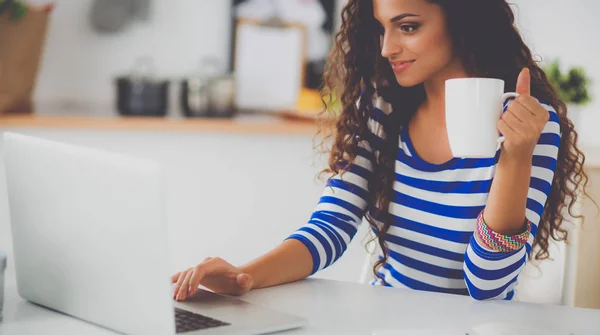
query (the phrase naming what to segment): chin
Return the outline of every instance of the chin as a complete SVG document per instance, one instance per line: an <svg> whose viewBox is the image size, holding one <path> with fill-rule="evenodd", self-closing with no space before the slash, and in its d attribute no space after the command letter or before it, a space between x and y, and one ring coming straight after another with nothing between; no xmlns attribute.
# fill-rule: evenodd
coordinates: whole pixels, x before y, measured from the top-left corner
<svg viewBox="0 0 600 335"><path fill-rule="evenodd" d="M406 71L398 73L394 73L395 77L397 83L402 87L408 88L416 86L422 83L425 79L421 71L413 71L418 69L411 68Z"/></svg>
<svg viewBox="0 0 600 335"><path fill-rule="evenodd" d="M417 79L413 77L413 78L407 76L401 75L397 75L396 78L397 83L402 87L408 88L416 86L422 83L424 81L420 80L417 80Z"/></svg>

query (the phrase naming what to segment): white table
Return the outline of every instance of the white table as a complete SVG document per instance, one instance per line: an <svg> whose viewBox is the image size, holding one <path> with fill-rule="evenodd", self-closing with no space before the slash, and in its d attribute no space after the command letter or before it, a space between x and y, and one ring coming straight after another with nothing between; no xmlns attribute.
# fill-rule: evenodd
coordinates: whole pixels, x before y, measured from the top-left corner
<svg viewBox="0 0 600 335"><path fill-rule="evenodd" d="M462 334L469 332L472 327L487 327L495 332L482 332L477 334L508 334L497 331L503 326L497 324L511 324L538 330L534 334L559 334L600 335L600 310L569 308L565 307L501 301L479 302L467 297L391 288L378 287L320 279L308 279L293 284L253 291L241 299L283 311L306 317L310 324L302 329L286 332L290 334L370 334L376 329L404 329L427 328L463 330ZM22 300L17 294L14 284L7 288L4 315L4 320L0 325L0 335L64 334L114 334L109 331L35 305Z"/></svg>

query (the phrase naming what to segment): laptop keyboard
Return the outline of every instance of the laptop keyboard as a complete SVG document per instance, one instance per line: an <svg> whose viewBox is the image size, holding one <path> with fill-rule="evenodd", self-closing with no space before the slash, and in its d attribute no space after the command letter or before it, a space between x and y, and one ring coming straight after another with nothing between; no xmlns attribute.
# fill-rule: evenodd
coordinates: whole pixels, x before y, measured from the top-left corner
<svg viewBox="0 0 600 335"><path fill-rule="evenodd" d="M231 324L218 320L214 319L198 314L187 311L179 308L175 308L176 333L183 333L198 330L217 327L230 325Z"/></svg>

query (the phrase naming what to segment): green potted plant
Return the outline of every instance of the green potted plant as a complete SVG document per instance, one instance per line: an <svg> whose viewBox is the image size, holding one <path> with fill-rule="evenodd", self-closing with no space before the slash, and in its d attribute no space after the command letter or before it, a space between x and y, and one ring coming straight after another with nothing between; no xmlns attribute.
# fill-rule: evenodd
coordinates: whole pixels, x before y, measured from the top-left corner
<svg viewBox="0 0 600 335"><path fill-rule="evenodd" d="M7 12L12 21L17 21L23 18L27 10L27 6L24 2L20 1L10 0L0 0L0 16Z"/></svg>
<svg viewBox="0 0 600 335"><path fill-rule="evenodd" d="M589 92L589 87L591 83L591 79L587 75L584 69L579 66L573 67L564 72L562 71L559 60L554 60L543 68L550 82L556 90L561 100L563 100L567 106L569 118L577 125L581 112L581 108L590 102L591 98Z"/></svg>

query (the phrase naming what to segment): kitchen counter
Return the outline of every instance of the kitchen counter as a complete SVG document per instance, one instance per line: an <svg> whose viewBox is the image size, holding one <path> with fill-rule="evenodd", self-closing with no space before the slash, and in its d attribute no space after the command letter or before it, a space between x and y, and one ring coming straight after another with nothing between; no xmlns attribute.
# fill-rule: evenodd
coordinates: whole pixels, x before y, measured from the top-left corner
<svg viewBox="0 0 600 335"><path fill-rule="evenodd" d="M0 117L0 128L51 128L74 129L111 130L152 131L186 131L190 132L199 131L242 133L249 133L299 135L314 135L317 129L315 121L310 119L288 118L275 115L242 115L229 119L207 118L142 117L100 116L50 115L6 115Z"/></svg>

